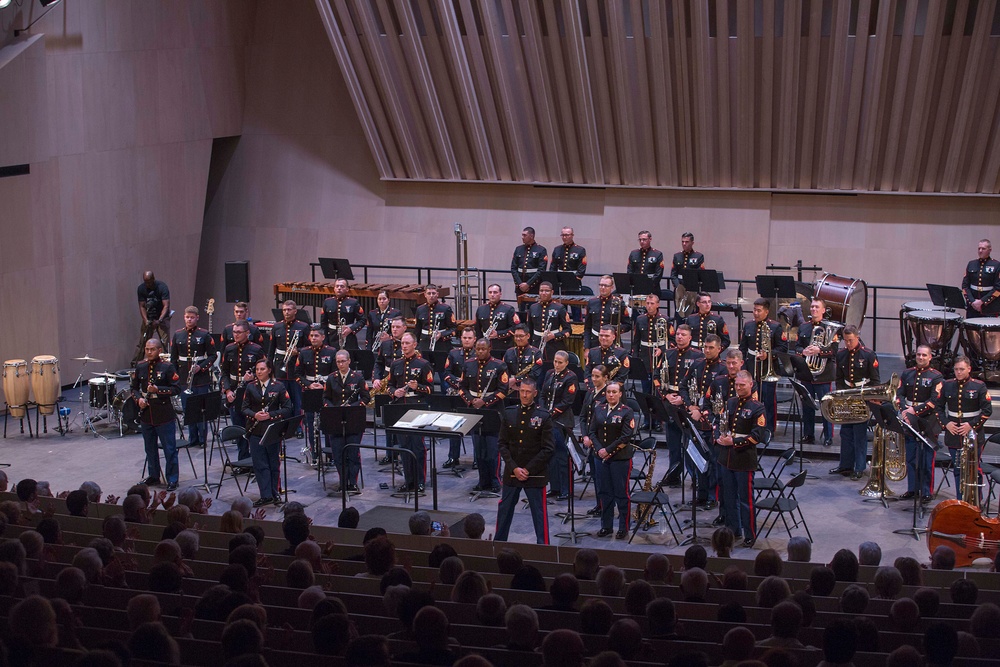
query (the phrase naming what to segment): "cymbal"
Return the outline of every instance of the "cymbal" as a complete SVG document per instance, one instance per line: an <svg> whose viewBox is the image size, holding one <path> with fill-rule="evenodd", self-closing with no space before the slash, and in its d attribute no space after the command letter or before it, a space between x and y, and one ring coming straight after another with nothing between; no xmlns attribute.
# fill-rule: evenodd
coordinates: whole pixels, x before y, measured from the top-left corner
<svg viewBox="0 0 1000 667"><path fill-rule="evenodd" d="M88 362L99 363L103 363L103 360L91 357L90 358L89 354L82 357L73 358L73 360Z"/></svg>
<svg viewBox="0 0 1000 667"><path fill-rule="evenodd" d="M118 379L117 375L113 373L103 372L91 372L92 375L114 379Z"/></svg>

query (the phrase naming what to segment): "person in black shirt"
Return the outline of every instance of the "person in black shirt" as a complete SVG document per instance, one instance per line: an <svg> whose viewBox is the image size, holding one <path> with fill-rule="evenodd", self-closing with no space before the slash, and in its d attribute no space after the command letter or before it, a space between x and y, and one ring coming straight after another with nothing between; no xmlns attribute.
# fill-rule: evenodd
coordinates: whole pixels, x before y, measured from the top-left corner
<svg viewBox="0 0 1000 667"><path fill-rule="evenodd" d="M168 286L162 281L156 280L153 271L147 270L143 275L143 281L137 288L138 303L142 324L140 332L140 339L133 362L137 362L144 358L144 346L146 341L152 338L157 338L161 341L170 341L170 296Z"/></svg>

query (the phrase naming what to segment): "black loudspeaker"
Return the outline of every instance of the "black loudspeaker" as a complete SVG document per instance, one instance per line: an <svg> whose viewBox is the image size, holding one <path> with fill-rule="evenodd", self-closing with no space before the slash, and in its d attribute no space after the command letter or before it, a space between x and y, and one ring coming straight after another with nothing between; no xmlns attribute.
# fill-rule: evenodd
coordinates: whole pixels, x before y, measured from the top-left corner
<svg viewBox="0 0 1000 667"><path fill-rule="evenodd" d="M225 279L226 301L230 303L242 302L249 302L250 298L249 269L249 261L227 261L225 264Z"/></svg>

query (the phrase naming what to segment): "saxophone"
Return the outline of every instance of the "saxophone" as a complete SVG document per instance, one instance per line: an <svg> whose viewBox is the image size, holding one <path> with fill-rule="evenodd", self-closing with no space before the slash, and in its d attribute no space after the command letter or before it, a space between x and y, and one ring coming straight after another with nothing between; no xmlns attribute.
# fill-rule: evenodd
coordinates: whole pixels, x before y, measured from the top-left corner
<svg viewBox="0 0 1000 667"><path fill-rule="evenodd" d="M515 373L515 378L519 380L525 378L528 374L533 368L536 364L536 360L531 359Z"/></svg>
<svg viewBox="0 0 1000 667"><path fill-rule="evenodd" d="M635 507L633 517L636 522L639 523L647 530L654 526L658 523L653 514L649 509L650 505L645 503L637 503ZM653 478L656 462L657 453L655 445L649 450L638 450L649 453L649 463L645 473L645 477L642 489L643 492L651 492L653 484Z"/></svg>
<svg viewBox="0 0 1000 667"><path fill-rule="evenodd" d="M385 378L378 390L373 387L370 393L370 401L366 405L367 408L375 408L376 396L379 395L383 395L387 394L389 389L388 384L388 378Z"/></svg>
<svg viewBox="0 0 1000 667"><path fill-rule="evenodd" d="M438 338L440 313L434 313L432 317L432 327L430 331L430 336L429 351L433 352L435 351Z"/></svg>
<svg viewBox="0 0 1000 667"><path fill-rule="evenodd" d="M981 505L981 485L979 481L979 461L977 439L977 434L975 430L970 430L968 434L963 438L960 456L961 479L960 486L962 501L980 509Z"/></svg>

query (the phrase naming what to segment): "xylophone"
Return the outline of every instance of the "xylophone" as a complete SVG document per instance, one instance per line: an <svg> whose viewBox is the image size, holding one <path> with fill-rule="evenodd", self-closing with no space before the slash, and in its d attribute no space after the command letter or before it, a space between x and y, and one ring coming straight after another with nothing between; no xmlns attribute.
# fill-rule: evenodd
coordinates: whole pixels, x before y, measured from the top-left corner
<svg viewBox="0 0 1000 667"><path fill-rule="evenodd" d="M410 315L415 307L425 302L423 285L370 283L356 283L350 286L349 295L358 299L364 309L368 311L376 307L376 297L379 292L386 290L392 306L397 308L406 315ZM282 282L274 285L274 292L277 305L286 300L294 300L300 307L305 306L321 308L325 299L334 296L334 282ZM442 299L449 295L450 289L444 286L439 288L439 294Z"/></svg>

